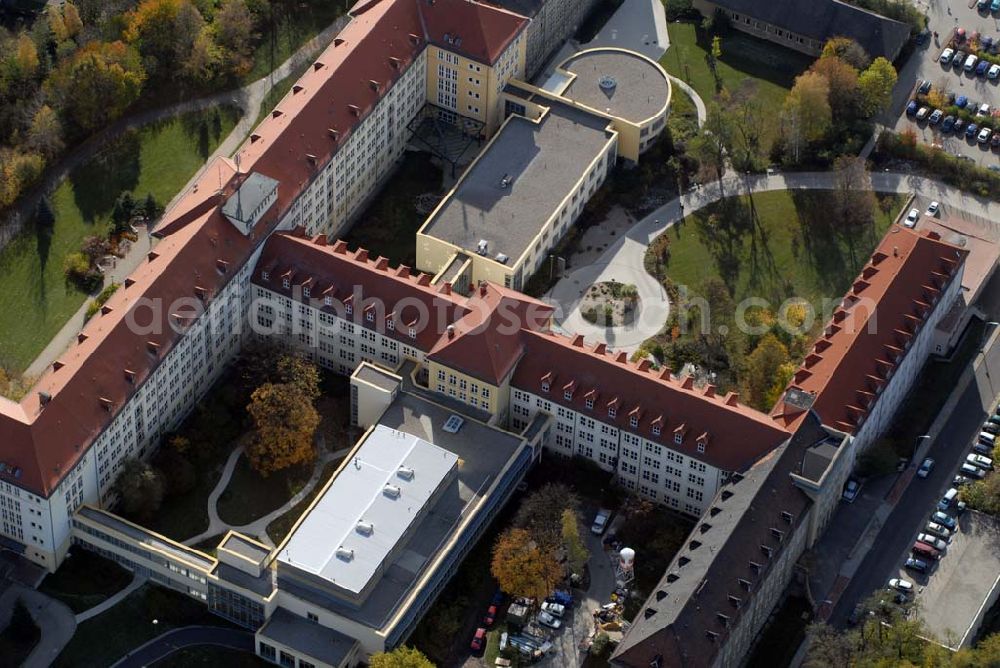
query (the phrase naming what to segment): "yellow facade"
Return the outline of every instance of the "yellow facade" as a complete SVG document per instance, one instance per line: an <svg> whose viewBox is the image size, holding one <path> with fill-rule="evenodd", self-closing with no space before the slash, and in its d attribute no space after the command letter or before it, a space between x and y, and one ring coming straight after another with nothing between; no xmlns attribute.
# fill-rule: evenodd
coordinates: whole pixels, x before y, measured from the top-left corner
<svg viewBox="0 0 1000 668"><path fill-rule="evenodd" d="M495 415L499 409L506 409L506 400L501 400L502 388L479 379L460 372L452 368L432 360L428 360L428 382L430 389Z"/></svg>
<svg viewBox="0 0 1000 668"><path fill-rule="evenodd" d="M427 101L441 108L453 111L460 116L473 119L483 124L483 136L490 137L502 121L501 92L508 79L524 77L526 57L526 42L523 30L507 47L492 66L471 59L438 46L430 46L427 67Z"/></svg>

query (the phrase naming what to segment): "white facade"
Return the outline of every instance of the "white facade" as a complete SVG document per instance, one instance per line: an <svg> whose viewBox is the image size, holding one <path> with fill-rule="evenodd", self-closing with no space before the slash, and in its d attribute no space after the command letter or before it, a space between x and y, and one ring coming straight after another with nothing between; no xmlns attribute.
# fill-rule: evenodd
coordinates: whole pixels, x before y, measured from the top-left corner
<svg viewBox="0 0 1000 668"><path fill-rule="evenodd" d="M579 456L592 460L605 470L616 471L620 485L647 499L692 516L700 516L715 495L723 480L722 471L699 460L598 419L593 415L562 406L548 398L515 388L511 390L512 429L519 432L537 412L543 412L554 416L554 436L544 447L566 457Z"/></svg>

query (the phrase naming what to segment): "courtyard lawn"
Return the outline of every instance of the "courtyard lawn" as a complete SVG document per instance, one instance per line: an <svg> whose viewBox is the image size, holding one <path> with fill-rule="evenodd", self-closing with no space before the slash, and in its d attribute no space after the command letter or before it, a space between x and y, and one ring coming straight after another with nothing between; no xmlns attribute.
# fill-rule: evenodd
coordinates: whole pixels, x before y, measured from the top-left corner
<svg viewBox="0 0 1000 668"><path fill-rule="evenodd" d="M153 585L147 584L138 589L116 605L103 613L78 625L75 634L52 665L58 668L75 668L89 666L110 666L127 653L155 637L172 629L190 625L201 625L231 627L229 623L209 612L205 603L180 593Z"/></svg>
<svg viewBox="0 0 1000 668"><path fill-rule="evenodd" d="M723 86L733 92L747 79L756 85L756 93L767 113L776 118L796 76L806 70L814 60L810 57L730 29L730 31L721 37L721 58L717 65L717 71ZM668 24L670 46L660 60L660 64L670 73L691 85L707 105L716 96L716 81L706 59L711 50L711 40L691 22L675 22ZM775 122L766 124L771 130L767 145L772 141L779 124Z"/></svg>
<svg viewBox="0 0 1000 668"><path fill-rule="evenodd" d="M218 499L217 508L220 519L232 526L241 526L252 522L279 508L303 488L310 478L314 467L312 462L272 473L265 478L252 469L247 455L242 455L238 461L228 485Z"/></svg>
<svg viewBox="0 0 1000 668"><path fill-rule="evenodd" d="M431 162L428 154L406 152L399 168L390 178L346 235L345 239L352 249L362 247L370 250L373 256L381 255L387 257L392 265L404 264L413 268L416 262L415 245L417 231L427 218L427 213L418 212L416 201L417 196L427 193L440 196L442 184L441 170Z"/></svg>
<svg viewBox="0 0 1000 668"><path fill-rule="evenodd" d="M132 574L117 564L86 549L73 549L56 572L47 576L39 587L39 591L65 603L75 613L80 613L97 605L127 586L132 578Z"/></svg>
<svg viewBox="0 0 1000 668"><path fill-rule="evenodd" d="M143 127L126 133L88 163L74 170L50 197L55 221L49 230L30 225L0 251L0 363L18 374L27 368L88 296L64 279L63 266L65 256L79 249L85 236L106 234L112 205L122 191L129 190L140 203L151 192L163 206L180 190L234 126L239 116L233 108L222 108L189 114Z"/></svg>
<svg viewBox="0 0 1000 668"><path fill-rule="evenodd" d="M724 281L736 301L749 297L763 297L776 309L787 297L803 298L820 310L824 299L838 301L857 274L903 205L903 196L878 194L874 225L852 229L841 227L830 216L832 191L769 191L755 194L753 198L759 221L757 225L750 224L747 196L727 198L690 215L664 233L670 240L670 254L664 271L677 286L687 286L690 294L696 294L707 279L717 277Z"/></svg>

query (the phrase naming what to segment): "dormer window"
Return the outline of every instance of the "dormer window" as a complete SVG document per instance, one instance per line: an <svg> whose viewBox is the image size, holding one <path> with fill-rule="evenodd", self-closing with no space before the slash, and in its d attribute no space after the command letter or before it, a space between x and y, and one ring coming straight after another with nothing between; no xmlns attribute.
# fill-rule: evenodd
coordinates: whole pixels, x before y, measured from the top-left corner
<svg viewBox="0 0 1000 668"><path fill-rule="evenodd" d="M545 381L546 382L542 382L541 386L543 391L545 392L549 392L550 388L550 386L549 382Z"/></svg>
<svg viewBox="0 0 1000 668"><path fill-rule="evenodd" d="M679 445L682 444L683 439L683 435L679 432L678 432L674 434L674 443Z"/></svg>
<svg viewBox="0 0 1000 668"><path fill-rule="evenodd" d="M705 443L706 442L702 441L697 443L697 452L700 453L704 453L705 451Z"/></svg>
<svg viewBox="0 0 1000 668"><path fill-rule="evenodd" d="M629 423L630 427L633 428L637 428L638 426L638 417L634 415L630 416Z"/></svg>
<svg viewBox="0 0 1000 668"><path fill-rule="evenodd" d="M324 298L324 305L327 306L332 306L333 302L333 297L330 295L326 295Z"/></svg>
<svg viewBox="0 0 1000 668"><path fill-rule="evenodd" d="M389 331L394 331L395 328L394 321L392 318L388 319L386 324Z"/></svg>
<svg viewBox="0 0 1000 668"><path fill-rule="evenodd" d="M569 401L573 400L572 399L572 392L568 390L567 390L565 391L564 392L564 400Z"/></svg>
<svg viewBox="0 0 1000 668"><path fill-rule="evenodd" d="M616 417L617 411L615 407L609 407L608 410L608 416L613 418Z"/></svg>
<svg viewBox="0 0 1000 668"><path fill-rule="evenodd" d="M411 326L408 330L408 335L410 339L415 339L416 337L416 329L412 327Z"/></svg>
<svg viewBox="0 0 1000 668"><path fill-rule="evenodd" d="M371 322L375 321L374 320L374 315L375 317L374 309L371 309L366 312L366 321Z"/></svg>
<svg viewBox="0 0 1000 668"><path fill-rule="evenodd" d="M348 302L345 305L345 311L346 315L351 315L353 312L353 307L352 303Z"/></svg>
<svg viewBox="0 0 1000 668"><path fill-rule="evenodd" d="M265 281L269 280L269 272L266 270L262 270L261 274L262 280L266 280Z"/></svg>
<svg viewBox="0 0 1000 668"><path fill-rule="evenodd" d="M594 399L592 398L587 398L585 402L585 406L589 409L593 409L594 405Z"/></svg>
<svg viewBox="0 0 1000 668"><path fill-rule="evenodd" d="M655 436L660 436L661 434L661 427L658 425L654 425L652 428L652 434Z"/></svg>
<svg viewBox="0 0 1000 668"><path fill-rule="evenodd" d="M311 295L311 288L307 286L303 288L303 293L304 297L309 298Z"/></svg>
<svg viewBox="0 0 1000 668"><path fill-rule="evenodd" d="M287 289L290 288L290 279L286 277L282 279L282 282L283 288Z"/></svg>

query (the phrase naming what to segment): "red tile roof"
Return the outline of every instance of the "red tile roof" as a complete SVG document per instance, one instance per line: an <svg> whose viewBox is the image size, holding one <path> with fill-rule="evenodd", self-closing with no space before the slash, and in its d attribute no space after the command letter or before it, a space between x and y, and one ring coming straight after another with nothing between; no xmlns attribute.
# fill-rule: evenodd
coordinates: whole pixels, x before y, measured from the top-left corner
<svg viewBox="0 0 1000 668"><path fill-rule="evenodd" d="M416 0L425 24L428 42L487 65L495 63L507 47L527 25L529 19L498 7L465 0Z"/></svg>
<svg viewBox="0 0 1000 668"><path fill-rule="evenodd" d="M524 332L526 352L514 373L511 386L542 396L548 396L554 404L565 406L582 413L593 413L595 420L606 422L726 471L741 471L786 440L790 435L766 415L739 403L735 394L717 396L712 386L696 390L690 377L679 381L669 378L669 370L653 371L646 362L637 365L628 362L624 352L611 357L602 343L590 349L584 346L582 336L572 338L550 333ZM703 452L698 452L698 437L705 434L709 437ZM685 435L681 445L674 444L674 433L678 430ZM632 415L638 419L636 428L629 425ZM615 408L615 417L609 416L609 405ZM660 435L654 435L652 428L659 425ZM593 399L593 409L587 408L587 399ZM564 398L568 390L571 399Z"/></svg>
<svg viewBox="0 0 1000 668"><path fill-rule="evenodd" d="M923 234L894 225L883 239L843 300L789 385L814 396L812 407L827 426L853 434L907 351L908 347L942 294L960 270L968 252L942 241L936 233ZM799 418L802 412L779 402L772 412L776 419L788 423Z"/></svg>

